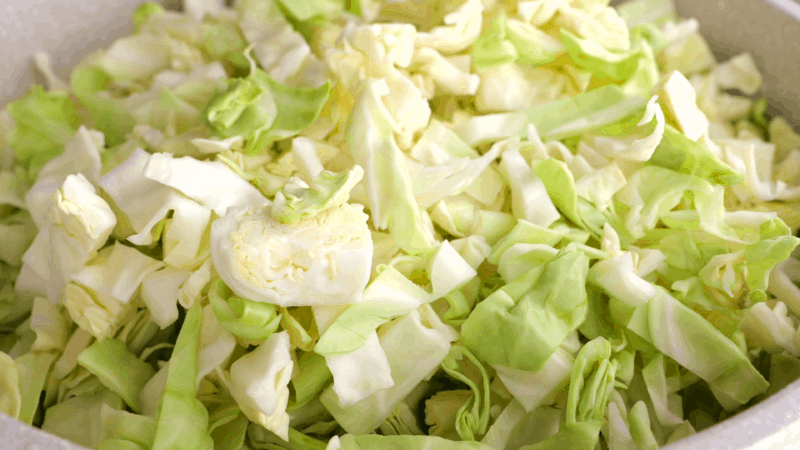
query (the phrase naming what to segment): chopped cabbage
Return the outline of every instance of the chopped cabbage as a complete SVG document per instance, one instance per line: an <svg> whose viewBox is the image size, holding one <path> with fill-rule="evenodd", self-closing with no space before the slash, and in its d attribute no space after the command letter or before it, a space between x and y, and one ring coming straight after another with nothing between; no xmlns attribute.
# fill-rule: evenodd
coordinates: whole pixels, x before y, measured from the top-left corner
<svg viewBox="0 0 800 450"><path fill-rule="evenodd" d="M632 0L613 7L608 0L352 0L237 0L185 0L180 11L147 1L133 13L133 33L82 59L67 81L54 74L51 56L40 52L32 61L45 82L0 110L0 412L80 445L99 449L412 450L652 450L688 437L774 394L800 377L800 238L800 132L756 96L768 79L749 52L717 62L696 19L679 17L672 0Z"/></svg>

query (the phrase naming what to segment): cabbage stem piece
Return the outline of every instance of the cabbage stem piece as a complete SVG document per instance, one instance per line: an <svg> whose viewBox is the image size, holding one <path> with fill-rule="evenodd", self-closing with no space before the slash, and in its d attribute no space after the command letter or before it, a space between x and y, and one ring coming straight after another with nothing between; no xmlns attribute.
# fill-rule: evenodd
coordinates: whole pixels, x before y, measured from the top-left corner
<svg viewBox="0 0 800 450"><path fill-rule="evenodd" d="M211 255L215 268L227 286L240 297L257 302L264 302L286 307L358 303L369 279L373 249L371 235L366 223L367 219L360 205L342 204L314 216L305 218L292 225L279 222L272 217L273 205L247 209L235 209L213 223L211 234Z"/></svg>

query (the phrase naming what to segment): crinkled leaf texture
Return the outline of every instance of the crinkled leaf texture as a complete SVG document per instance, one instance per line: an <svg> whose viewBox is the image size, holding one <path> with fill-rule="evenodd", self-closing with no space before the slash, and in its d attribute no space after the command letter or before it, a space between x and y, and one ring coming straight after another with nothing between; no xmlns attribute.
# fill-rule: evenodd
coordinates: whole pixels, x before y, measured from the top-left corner
<svg viewBox="0 0 800 450"><path fill-rule="evenodd" d="M17 280L16 289L21 292L46 294L53 304L60 300L67 283L106 241L116 224L116 217L106 201L101 198L94 187L82 174L67 176L62 185L55 192L49 205L47 223L41 227L33 243L23 257L23 268L21 276Z"/></svg>
<svg viewBox="0 0 800 450"><path fill-rule="evenodd" d="M349 170L339 174L323 171L313 178L309 186L303 186L297 183L290 183L277 193L273 202L271 214L278 222L293 224L304 218L311 217L326 210L340 206L349 200L350 191L363 178L363 169L356 165Z"/></svg>
<svg viewBox="0 0 800 450"><path fill-rule="evenodd" d="M333 387L327 389L323 392L321 400L337 421L349 432L355 434L365 434L377 428L392 412L399 402L403 400L418 384L435 370L448 354L452 341L456 339L454 331L443 323L427 304L386 325L379 330L380 346L373 351L384 351L390 367L390 380L394 383L349 406L343 406ZM410 365L406 362L413 357L418 362L414 365ZM352 376L354 368L352 364L347 370Z"/></svg>
<svg viewBox="0 0 800 450"><path fill-rule="evenodd" d="M349 151L356 164L364 168L364 183L369 199L369 207L373 225L379 229L389 229L393 239L402 249L412 254L417 254L434 246L433 230L429 215L417 202L414 196L413 187L400 149L395 141L394 132L398 126L381 99L391 91L384 80L367 80L358 98L347 132L347 139Z"/></svg>
<svg viewBox="0 0 800 450"><path fill-rule="evenodd" d="M562 250L557 257L543 266L535 268L515 282L505 286L480 303L462 326L462 341L477 355L485 361L515 369L539 371L563 340L584 321L587 309L587 300L585 283L589 260L580 250Z"/></svg>
<svg viewBox="0 0 800 450"><path fill-rule="evenodd" d="M124 344L114 339L106 339L93 345L80 353L78 362L99 378L104 385L121 396L134 411L139 412L141 408L139 401L140 393L145 384L155 373L151 366L140 360L126 348Z"/></svg>

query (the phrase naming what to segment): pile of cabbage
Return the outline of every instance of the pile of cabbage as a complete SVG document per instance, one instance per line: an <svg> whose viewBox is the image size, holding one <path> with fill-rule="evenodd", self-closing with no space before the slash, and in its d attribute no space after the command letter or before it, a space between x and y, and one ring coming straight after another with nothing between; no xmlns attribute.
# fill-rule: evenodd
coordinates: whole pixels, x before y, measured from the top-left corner
<svg viewBox="0 0 800 450"><path fill-rule="evenodd" d="M800 137L782 117L768 115L756 62L746 53L718 63L693 19L681 20L668 0L638 0L613 8L604 0L241 0L229 9L212 0L187 0L181 14L147 2L133 14L134 33L85 58L65 81L52 73L46 53L35 58L45 83L5 106L0 122L0 412L64 438L95 449L410 449L451 450L654 449L703 430L780 390L800 375L800 260L793 259L800 207Z"/></svg>

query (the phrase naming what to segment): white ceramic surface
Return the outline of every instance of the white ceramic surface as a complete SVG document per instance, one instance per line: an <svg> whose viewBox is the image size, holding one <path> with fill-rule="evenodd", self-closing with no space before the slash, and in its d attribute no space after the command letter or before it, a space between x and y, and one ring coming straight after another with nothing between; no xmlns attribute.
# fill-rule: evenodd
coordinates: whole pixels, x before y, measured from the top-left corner
<svg viewBox="0 0 800 450"><path fill-rule="evenodd" d="M0 105L24 93L34 77L30 57L39 49L53 54L55 72L65 79L69 73L69 69L91 52L108 45L115 39L129 33L131 13L143 0L0 0ZM697 18L701 24L701 30L720 59L746 50L751 52L765 75L763 93L780 112L800 124L800 4L795 0L676 0L681 16ZM800 450L800 379L777 394L733 418L665 448L669 450ZM80 450L78 446L27 426L0 414L0 448L20 450Z"/></svg>

